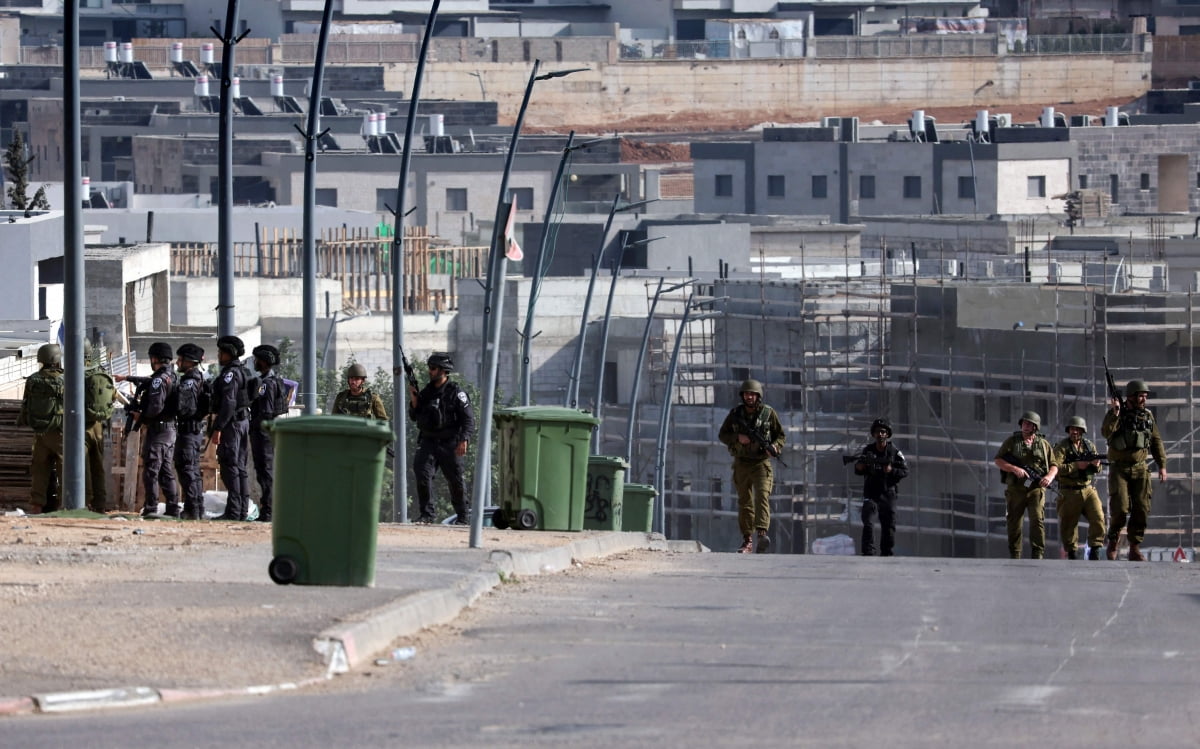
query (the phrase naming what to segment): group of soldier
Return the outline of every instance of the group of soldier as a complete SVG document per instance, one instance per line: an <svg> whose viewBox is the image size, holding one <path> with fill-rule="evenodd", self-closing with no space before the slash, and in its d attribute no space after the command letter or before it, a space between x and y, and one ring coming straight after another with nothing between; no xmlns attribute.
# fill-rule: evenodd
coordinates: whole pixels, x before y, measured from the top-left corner
<svg viewBox="0 0 1200 749"><path fill-rule="evenodd" d="M1041 416L1033 411L1024 412L1018 422L1019 429L1004 441L994 459L1005 483L1007 540L1010 558L1021 558L1023 517L1029 514L1031 557L1041 560L1045 553L1045 490L1057 480L1060 495L1057 504L1061 545L1068 559L1078 559L1078 525L1081 517L1088 519L1087 559L1117 559L1120 530L1126 529L1130 561L1144 561L1141 549L1150 512L1152 488L1149 458L1155 461L1160 482L1167 480L1165 447L1153 415L1146 405L1150 392L1144 380L1129 381L1122 400L1114 390L1100 430L1108 449L1103 457L1088 438L1086 419L1075 415L1067 421L1066 436L1053 446L1041 433ZM740 403L729 412L717 436L733 456L733 482L738 498L738 522L743 541L737 553L764 553L770 549L770 497L774 481L772 458L779 459L786 437L777 413L763 401L763 386L755 380L746 380L739 390ZM903 453L891 442L891 423L881 418L872 422L869 441L858 455L844 458L864 480L861 554L891 556L894 552L897 485L909 472ZM1106 463L1109 468L1109 514L1107 528L1100 498L1091 481ZM878 545L874 534L876 520L881 525Z"/></svg>
<svg viewBox="0 0 1200 749"><path fill-rule="evenodd" d="M221 480L227 491L225 510L215 520L246 521L251 515L248 461L253 459L260 496L257 521L272 521L274 453L270 423L288 411L298 384L279 375L280 351L272 345L258 345L244 364L245 346L240 338L230 335L216 339L219 370L210 380L204 373L205 349L186 342L173 352L168 342L154 342L147 351L153 373L147 377L108 374L98 353L85 341L85 465L86 507L99 513L107 510L104 434L118 396L116 382L128 381L137 388L125 408L130 416L125 435L141 430L142 479L145 495L142 516L157 516L160 491L165 504L164 516L189 520L205 519L204 489L199 459L209 443L215 446ZM448 480L451 502L460 525L468 522L463 460L475 427L470 401L465 391L449 378L455 367L447 354L434 354L428 359L429 383L421 389L410 386L409 416L418 427L418 445L413 467L417 480L419 523L433 523L436 518L432 486L438 468ZM57 344L44 344L36 353L41 368L27 378L18 423L33 429L31 513L57 510L51 476L62 476L64 392L62 352ZM331 413L387 420L389 416L381 397L368 386L365 366L354 362L345 370L348 386L335 397Z"/></svg>

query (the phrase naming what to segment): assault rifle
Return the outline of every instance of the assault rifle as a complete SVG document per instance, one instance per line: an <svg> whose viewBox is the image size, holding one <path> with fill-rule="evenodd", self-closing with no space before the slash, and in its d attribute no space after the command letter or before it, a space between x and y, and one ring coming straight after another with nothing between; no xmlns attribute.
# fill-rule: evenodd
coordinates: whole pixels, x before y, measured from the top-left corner
<svg viewBox="0 0 1200 749"><path fill-rule="evenodd" d="M406 379L410 388L414 391L420 393L420 388L414 370L412 366L405 355L402 347L398 347L401 355L402 363Z"/></svg>
<svg viewBox="0 0 1200 749"><path fill-rule="evenodd" d="M1121 400L1121 396L1110 371L1107 364L1106 357L1102 357L1102 361L1104 366L1107 385L1110 397L1110 399L1114 399L1120 402Z"/></svg>
<svg viewBox="0 0 1200 749"><path fill-rule="evenodd" d="M128 435L132 432L137 431L141 426L141 421L135 416L142 411L141 401L149 385L151 378L137 378L138 381L133 394L124 405L124 409L126 413L126 419L124 427L123 435ZM129 380L134 380L134 378L125 378Z"/></svg>
<svg viewBox="0 0 1200 749"><path fill-rule="evenodd" d="M868 473L883 473L890 464L888 460L883 456L876 457L867 455L865 451L861 454L856 456L842 456L843 465L848 465L859 462L866 463Z"/></svg>
<svg viewBox="0 0 1200 749"><path fill-rule="evenodd" d="M738 415L737 420L751 438L770 456L778 460L780 464L786 468L787 464L781 458L780 453L771 441L766 438L760 431L756 429L742 417Z"/></svg>
<svg viewBox="0 0 1200 749"><path fill-rule="evenodd" d="M1038 485L1046 474L1025 466L1013 453L1009 452L1001 456L1002 459L1011 464L1022 469L1027 473L1027 478L1022 482L1025 487L1030 488Z"/></svg>

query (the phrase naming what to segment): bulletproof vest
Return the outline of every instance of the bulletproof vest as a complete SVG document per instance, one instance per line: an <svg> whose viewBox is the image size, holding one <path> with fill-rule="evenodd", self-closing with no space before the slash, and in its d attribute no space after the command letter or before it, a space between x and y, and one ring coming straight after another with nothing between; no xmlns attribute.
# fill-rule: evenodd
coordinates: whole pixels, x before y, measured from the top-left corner
<svg viewBox="0 0 1200 749"><path fill-rule="evenodd" d="M247 367L243 361L241 366L243 377L243 388L239 391L237 401L239 410L249 408L258 395L261 383L261 377L256 370L251 367Z"/></svg>
<svg viewBox="0 0 1200 749"><path fill-rule="evenodd" d="M61 430L63 426L63 412L64 382L61 370L43 369L31 375L26 379L25 396L22 412L24 423L38 433Z"/></svg>
<svg viewBox="0 0 1200 749"><path fill-rule="evenodd" d="M434 391L429 399L418 404L416 419L419 430L427 433L438 432L454 426L454 416L450 411L459 391L452 381L447 381L440 390Z"/></svg>
<svg viewBox="0 0 1200 749"><path fill-rule="evenodd" d="M351 394L347 391L345 395L340 400L340 413L357 416L367 417L371 417L371 406L373 399L370 389L364 389L362 393L356 396Z"/></svg>
<svg viewBox="0 0 1200 749"><path fill-rule="evenodd" d="M111 418L114 410L115 386L112 377L107 373L97 367L86 371L84 378L85 402L85 412L87 423L106 422Z"/></svg>
<svg viewBox="0 0 1200 749"><path fill-rule="evenodd" d="M201 419L208 414L211 404L211 386L200 371L198 366L180 375L180 383L176 389L176 418L181 421L193 421Z"/></svg>
<svg viewBox="0 0 1200 749"><path fill-rule="evenodd" d="M1118 427L1109 439L1109 446L1118 451L1134 451L1148 449L1151 439L1153 420L1150 411L1146 409L1122 409Z"/></svg>
<svg viewBox="0 0 1200 749"><path fill-rule="evenodd" d="M273 419L287 412L288 408L284 382L274 371L270 371L266 376L261 378L256 397L251 407L252 417L256 420L268 420Z"/></svg>
<svg viewBox="0 0 1200 749"><path fill-rule="evenodd" d="M1068 440L1064 450L1064 463L1060 476L1070 481L1086 483L1090 481L1091 475L1099 471L1099 467L1089 466L1085 471L1079 471L1074 464L1088 456L1094 458L1097 454L1095 445L1084 437L1078 448Z"/></svg>

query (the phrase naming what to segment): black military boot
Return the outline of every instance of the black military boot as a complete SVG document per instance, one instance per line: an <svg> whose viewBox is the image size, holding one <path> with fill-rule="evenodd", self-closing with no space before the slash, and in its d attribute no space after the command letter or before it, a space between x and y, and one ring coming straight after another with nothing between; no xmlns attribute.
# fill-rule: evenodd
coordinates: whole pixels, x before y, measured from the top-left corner
<svg viewBox="0 0 1200 749"><path fill-rule="evenodd" d="M1077 560L1077 553L1075 549L1069 549L1066 551L1067 559L1070 560Z"/></svg>

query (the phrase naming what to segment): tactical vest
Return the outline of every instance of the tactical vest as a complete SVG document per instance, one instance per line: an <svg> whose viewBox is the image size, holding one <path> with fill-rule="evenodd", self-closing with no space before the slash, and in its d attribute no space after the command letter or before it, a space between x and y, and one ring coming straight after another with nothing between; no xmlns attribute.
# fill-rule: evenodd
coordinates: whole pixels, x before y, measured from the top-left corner
<svg viewBox="0 0 1200 749"><path fill-rule="evenodd" d="M182 422L194 422L202 419L209 413L211 406L211 384L205 379L198 366L180 374L180 381L176 391L176 420Z"/></svg>
<svg viewBox="0 0 1200 749"><path fill-rule="evenodd" d="M1118 427L1108 439L1109 447L1119 451L1135 451L1148 449L1150 445L1153 427L1153 417L1148 409L1122 409L1120 414Z"/></svg>
<svg viewBox="0 0 1200 749"><path fill-rule="evenodd" d="M1042 474L1047 474L1051 464L1050 455L1051 448L1048 441L1040 434L1035 436L1033 444L1027 447L1025 444L1022 432L1014 432L1012 439L1011 454L1026 468ZM1021 485L1021 479L1010 473L1001 473L1002 483Z"/></svg>
<svg viewBox="0 0 1200 749"><path fill-rule="evenodd" d="M346 391L337 399L335 413L365 417L372 417L372 391L368 387L359 395L355 396Z"/></svg>
<svg viewBox="0 0 1200 749"><path fill-rule="evenodd" d="M52 369L43 369L31 375L26 379L25 394L19 422L28 425L35 432L40 434L52 431L61 431L63 426L64 383L62 370Z"/></svg>
<svg viewBox="0 0 1200 749"><path fill-rule="evenodd" d="M1090 484L1092 475L1098 472L1099 468L1091 465L1083 471L1078 470L1075 465L1086 456L1094 458L1098 457L1094 444L1084 437L1078 449L1069 439L1063 442L1064 464L1058 476L1060 485L1070 488L1080 488Z"/></svg>

